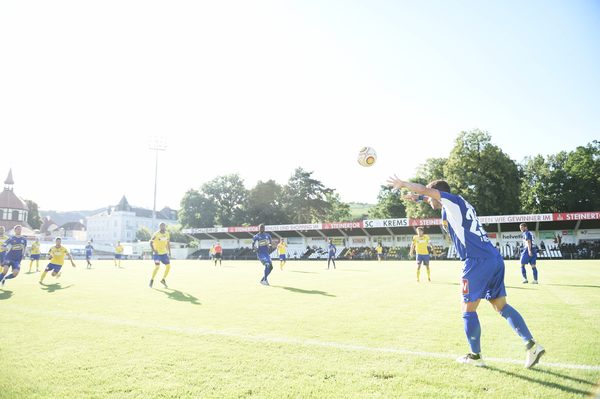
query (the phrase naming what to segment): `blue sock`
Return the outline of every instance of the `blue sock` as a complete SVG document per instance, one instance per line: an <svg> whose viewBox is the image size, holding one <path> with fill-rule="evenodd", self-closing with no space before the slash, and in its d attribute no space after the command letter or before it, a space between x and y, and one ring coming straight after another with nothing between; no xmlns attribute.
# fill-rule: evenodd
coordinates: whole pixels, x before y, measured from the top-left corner
<svg viewBox="0 0 600 399"><path fill-rule="evenodd" d="M463 320L465 332L471 349L471 352L477 354L481 353L480 339L481 335L481 328L477 313L475 312L463 312Z"/></svg>
<svg viewBox="0 0 600 399"><path fill-rule="evenodd" d="M16 277L12 274L14 273L9 273L11 274L7 274L5 278L6 280L15 278Z"/></svg>
<svg viewBox="0 0 600 399"><path fill-rule="evenodd" d="M328 269L330 266L330 260L328 260Z"/></svg>
<svg viewBox="0 0 600 399"><path fill-rule="evenodd" d="M526 343L533 338L524 320L517 310L506 304L503 309L499 312L501 316L505 318L509 324L522 339Z"/></svg>
<svg viewBox="0 0 600 399"><path fill-rule="evenodd" d="M533 275L534 280L537 281L538 277L537 267L533 267L532 269Z"/></svg>
<svg viewBox="0 0 600 399"><path fill-rule="evenodd" d="M271 270L267 267L265 267L264 278L265 282L268 276L271 272Z"/></svg>
<svg viewBox="0 0 600 399"><path fill-rule="evenodd" d="M526 279L527 279L526 271L525 266L522 266L521 269L522 274L525 280Z"/></svg>
<svg viewBox="0 0 600 399"><path fill-rule="evenodd" d="M5 275L3 274L5 273L0 273L0 281L3 279Z"/></svg>

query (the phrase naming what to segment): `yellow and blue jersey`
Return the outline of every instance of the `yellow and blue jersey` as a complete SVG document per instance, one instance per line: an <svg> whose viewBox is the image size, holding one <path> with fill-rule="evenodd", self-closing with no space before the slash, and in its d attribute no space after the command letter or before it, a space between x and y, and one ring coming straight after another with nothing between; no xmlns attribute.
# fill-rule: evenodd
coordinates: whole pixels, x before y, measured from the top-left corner
<svg viewBox="0 0 600 399"><path fill-rule="evenodd" d="M170 234L166 231L163 233L157 230L152 237L151 241L153 244L154 248L158 253L159 255L163 255L168 253L167 243L168 245L170 238Z"/></svg>
<svg viewBox="0 0 600 399"><path fill-rule="evenodd" d="M282 255L286 254L287 243L286 245L285 242L280 242L277 247L278 252L281 256Z"/></svg>
<svg viewBox="0 0 600 399"><path fill-rule="evenodd" d="M92 245L87 245L85 248L86 255L87 254L91 254L93 250L94 249Z"/></svg>
<svg viewBox="0 0 600 399"><path fill-rule="evenodd" d="M428 235L426 235L420 236L418 235L413 238L413 244L415 245L416 249L416 254L419 255L428 255L429 253L428 251L428 247L430 239Z"/></svg>
<svg viewBox="0 0 600 399"><path fill-rule="evenodd" d="M49 253L51 257L50 263L56 265L62 266L64 263L64 257L69 254L68 250L64 247L62 246L58 247L54 246L50 249Z"/></svg>
<svg viewBox="0 0 600 399"><path fill-rule="evenodd" d="M31 246L31 255L36 255L40 254L40 243L38 242L33 242Z"/></svg>
<svg viewBox="0 0 600 399"><path fill-rule="evenodd" d="M115 250L116 254L122 254L123 249L122 245L117 245L116 247L115 245Z"/></svg>

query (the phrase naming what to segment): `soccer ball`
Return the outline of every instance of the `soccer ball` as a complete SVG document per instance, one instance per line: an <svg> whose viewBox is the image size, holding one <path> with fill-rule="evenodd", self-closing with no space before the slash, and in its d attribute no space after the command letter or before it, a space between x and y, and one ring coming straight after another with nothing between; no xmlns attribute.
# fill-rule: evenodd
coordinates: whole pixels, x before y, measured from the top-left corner
<svg viewBox="0 0 600 399"><path fill-rule="evenodd" d="M358 162L361 166L368 167L372 166L376 161L377 160L377 156L376 152L373 148L369 147L364 147L359 151L358 158Z"/></svg>

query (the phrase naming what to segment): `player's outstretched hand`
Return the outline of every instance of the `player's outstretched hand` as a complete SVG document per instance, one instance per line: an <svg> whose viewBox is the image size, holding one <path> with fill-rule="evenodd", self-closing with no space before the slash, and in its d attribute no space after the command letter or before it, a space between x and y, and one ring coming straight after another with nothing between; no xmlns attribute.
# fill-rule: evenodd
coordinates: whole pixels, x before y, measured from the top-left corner
<svg viewBox="0 0 600 399"><path fill-rule="evenodd" d="M405 186L404 181L400 180L395 174L393 177L389 177L387 181L387 186L392 187L393 187L392 191L395 192Z"/></svg>

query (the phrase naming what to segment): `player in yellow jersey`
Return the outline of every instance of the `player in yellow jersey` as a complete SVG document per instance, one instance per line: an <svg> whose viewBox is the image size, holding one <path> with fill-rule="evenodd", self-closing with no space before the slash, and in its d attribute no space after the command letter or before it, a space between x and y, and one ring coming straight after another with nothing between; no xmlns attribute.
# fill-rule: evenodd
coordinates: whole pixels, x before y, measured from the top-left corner
<svg viewBox="0 0 600 399"><path fill-rule="evenodd" d="M39 272L40 247L39 237L36 237L35 242L31 244L30 265L29 272L31 272L32 266L35 259L36 262L36 272Z"/></svg>
<svg viewBox="0 0 600 399"><path fill-rule="evenodd" d="M65 254L71 262L74 269L76 266L70 253L66 248L61 246L62 239L58 236L55 240L56 245L52 247L49 251L48 256L50 258L50 262L45 269L38 284L43 284L43 281L48 271L52 270L52 276L58 278L61 276L61 269L64 264L64 260Z"/></svg>
<svg viewBox="0 0 600 399"><path fill-rule="evenodd" d="M0 266L4 260L6 253L6 252L1 246L5 241L9 239L9 237L5 235L5 228L4 226L0 226Z"/></svg>
<svg viewBox="0 0 600 399"><path fill-rule="evenodd" d="M378 261L378 262L382 262L381 261L383 254L383 248L381 242L379 242L377 248L376 246L376 250Z"/></svg>
<svg viewBox="0 0 600 399"><path fill-rule="evenodd" d="M420 274L421 263L425 263L424 264L426 268L428 277L428 281L430 282L430 276L429 257L428 246L430 246L433 254L435 251L434 247L430 240L428 235L424 235L424 231L423 227L417 227L418 235L413 238L413 242L410 249L410 253L411 257L414 257L414 251L416 247L417 257L416 255L417 267L417 282L419 282Z"/></svg>
<svg viewBox="0 0 600 399"><path fill-rule="evenodd" d="M279 255L280 263L280 269L283 270L283 266L285 265L286 261L286 253L287 245L283 239L282 239L280 243L278 244L277 249Z"/></svg>
<svg viewBox="0 0 600 399"><path fill-rule="evenodd" d="M115 247L115 253L114 257L115 267L117 267L117 258L118 260L118 267L121 267L121 261L123 249L123 247L120 242L119 240L117 244Z"/></svg>
<svg viewBox="0 0 600 399"><path fill-rule="evenodd" d="M210 247L209 255L209 259L211 262L215 260L216 252L215 247L216 249L216 244L213 244L211 248ZM216 262L215 265L216 267Z"/></svg>
<svg viewBox="0 0 600 399"><path fill-rule="evenodd" d="M170 270L170 258L171 254L170 241L170 235L166 230L166 226L164 222L159 223L159 231L155 232L150 241L150 245L153 251L154 255L153 254L155 266L149 285L152 289L154 279L160 267L161 262L165 265L166 269L163 278L160 282L167 288L166 278Z"/></svg>

